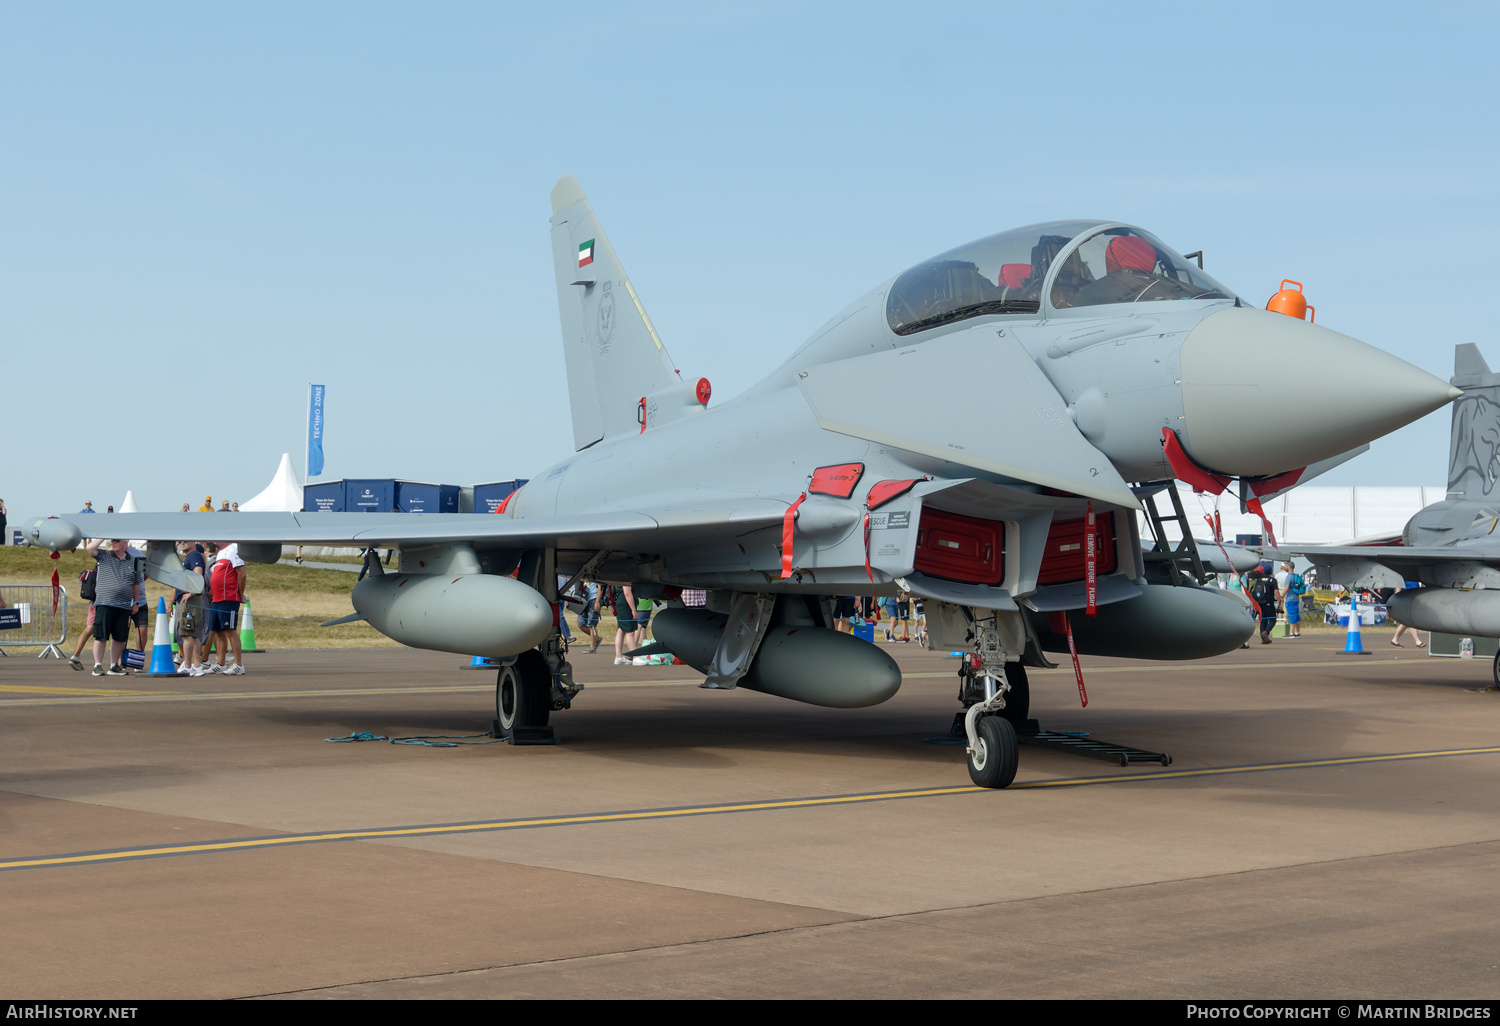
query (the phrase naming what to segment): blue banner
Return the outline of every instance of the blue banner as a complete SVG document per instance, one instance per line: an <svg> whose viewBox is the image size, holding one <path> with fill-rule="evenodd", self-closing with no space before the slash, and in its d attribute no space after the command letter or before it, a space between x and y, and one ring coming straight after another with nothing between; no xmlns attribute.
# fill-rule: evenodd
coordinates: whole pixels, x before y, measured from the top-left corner
<svg viewBox="0 0 1500 1026"><path fill-rule="evenodd" d="M325 408L325 386L315 384L310 386L311 393L306 464L306 473L309 478L321 475L324 467L323 441Z"/></svg>

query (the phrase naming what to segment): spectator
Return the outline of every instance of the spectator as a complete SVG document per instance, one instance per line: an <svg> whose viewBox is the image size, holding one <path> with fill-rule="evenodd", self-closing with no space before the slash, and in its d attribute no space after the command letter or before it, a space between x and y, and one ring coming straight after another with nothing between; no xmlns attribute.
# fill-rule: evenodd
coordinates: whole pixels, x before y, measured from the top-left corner
<svg viewBox="0 0 1500 1026"><path fill-rule="evenodd" d="M593 581L583 585L584 606L578 615L579 628L590 638L589 654L595 653L602 642L597 629L600 618L601 586Z"/></svg>
<svg viewBox="0 0 1500 1026"><path fill-rule="evenodd" d="M79 513L86 513L91 514L97 512L92 507L92 501L86 501L84 507Z"/></svg>
<svg viewBox="0 0 1500 1026"><path fill-rule="evenodd" d="M213 512L214 510L212 496L206 496L203 504L197 508L197 512Z"/></svg>
<svg viewBox="0 0 1500 1026"><path fill-rule="evenodd" d="M636 628L635 601L632 589L628 586L613 586L611 596L616 619L617 631L614 644L615 654L614 665L630 665L632 660L623 656L624 651L635 648L635 632Z"/></svg>
<svg viewBox="0 0 1500 1026"><path fill-rule="evenodd" d="M230 506L229 500L223 500L222 505L219 511L223 512L227 512L231 511Z"/></svg>
<svg viewBox="0 0 1500 1026"><path fill-rule="evenodd" d="M1404 624L1399 623L1390 643L1396 647L1402 647L1400 640L1409 630L1415 641L1415 647L1422 648L1426 646L1419 631ZM1393 593L1412 588L1420 587L1419 582L1403 581L1403 587L1393 589Z"/></svg>
<svg viewBox="0 0 1500 1026"><path fill-rule="evenodd" d="M149 620L149 611L143 589L141 596L140 607L132 613L131 618L137 630L137 636L138 648L144 655L148 620ZM144 567L146 554L140 550L128 546L126 552L130 556L141 561L137 565Z"/></svg>
<svg viewBox="0 0 1500 1026"><path fill-rule="evenodd" d="M111 505L107 507L107 513L111 513L111 514L115 512L114 507Z"/></svg>
<svg viewBox="0 0 1500 1026"><path fill-rule="evenodd" d="M707 598L707 594L706 590L700 589L683 589L681 593L681 598L684 606L691 608L699 608L706 607Z"/></svg>
<svg viewBox="0 0 1500 1026"><path fill-rule="evenodd" d="M190 512L190 503L186 502L182 505L181 512L186 513Z"/></svg>
<svg viewBox="0 0 1500 1026"><path fill-rule="evenodd" d="M1280 600L1285 611L1288 625L1287 638L1300 638L1301 604L1301 596L1308 590L1303 577L1295 571L1294 565L1289 560L1281 563L1281 571L1276 577L1279 588Z"/></svg>
<svg viewBox="0 0 1500 1026"><path fill-rule="evenodd" d="M839 596L836 601L834 614L835 622L835 630L840 632L849 633L852 629L850 621L855 614L855 598L851 596Z"/></svg>
<svg viewBox="0 0 1500 1026"><path fill-rule="evenodd" d="M8 535L6 529L7 522L5 505L2 498L0 500L0 546L9 544Z"/></svg>
<svg viewBox="0 0 1500 1026"><path fill-rule="evenodd" d="M1277 602L1278 590L1276 580L1267 567L1257 567L1248 574L1251 598L1258 608L1260 637L1262 644L1272 644L1271 632L1277 622Z"/></svg>
<svg viewBox="0 0 1500 1026"><path fill-rule="evenodd" d="M232 503L232 512L239 512L239 506L237 502Z"/></svg>
<svg viewBox="0 0 1500 1026"><path fill-rule="evenodd" d="M194 677L210 674L203 661L203 645L208 636L211 599L209 584L205 578L201 590L196 594L177 591L174 598L177 608L178 643L182 654L182 664L178 673ZM206 573L206 558L201 546L191 545L183 559L184 568L204 578Z"/></svg>
<svg viewBox="0 0 1500 1026"><path fill-rule="evenodd" d="M97 614L93 589L97 582L97 568L80 577L80 599L88 602L87 618L83 629L79 632L74 651L68 661L73 670L82 671L84 666L79 657L84 645L92 638ZM86 540L85 544L100 544L92 540ZM90 580L83 580L87 575L93 575Z"/></svg>
<svg viewBox="0 0 1500 1026"><path fill-rule="evenodd" d="M911 595L904 592L898 596L896 618L901 626L901 635L898 640L903 643L909 643L911 639Z"/></svg>
<svg viewBox="0 0 1500 1026"><path fill-rule="evenodd" d="M137 568L137 560L127 554L126 541L114 538L109 549L102 549L102 539L93 539L85 550L99 562L95 602L97 609L94 626L94 675L124 676L128 674L121 664L132 616L144 603L144 573ZM106 641L112 642L113 657L106 672L103 665Z"/></svg>
<svg viewBox="0 0 1500 1026"><path fill-rule="evenodd" d="M561 635L564 641L570 643L572 639L571 631L566 618L566 598L561 589L568 583L568 578L559 574L557 578L558 594L558 600L556 604L557 621Z"/></svg>
<svg viewBox="0 0 1500 1026"><path fill-rule="evenodd" d="M219 543L218 557L210 574L211 595L210 624L211 640L217 645L220 657L217 664L210 662L210 671L243 676L241 641L238 628L238 611L245 598L246 571L244 561L237 555L237 544Z"/></svg>

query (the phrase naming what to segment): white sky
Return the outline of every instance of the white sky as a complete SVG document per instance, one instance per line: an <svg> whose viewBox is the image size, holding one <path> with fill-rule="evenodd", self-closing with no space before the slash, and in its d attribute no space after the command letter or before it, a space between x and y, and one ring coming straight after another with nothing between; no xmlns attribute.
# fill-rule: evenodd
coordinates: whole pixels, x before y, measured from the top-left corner
<svg viewBox="0 0 1500 1026"><path fill-rule="evenodd" d="M15 517L120 502L129 487L144 510L255 494L288 450L301 468L308 381L329 386L326 477L394 477L461 484L529 476L572 451L547 227L549 189L564 172L578 175L684 377L708 376L723 399L754 383L851 298L924 257L1011 226L1058 218L1111 217L1143 225L1180 251L1205 250L1207 270L1234 290L1263 303L1284 276L1304 281L1319 321L1448 378L1455 342L1475 342L1500 366L1490 320L1496 205L1496 5L1307 5L1281 13L1263 4L624 5L360 4L7 4L0 7L0 494ZM1444 479L1449 418L1445 410L1393 435L1319 483L1405 486ZM1290 365L1285 382L1313 414L1331 382L1305 380Z"/></svg>

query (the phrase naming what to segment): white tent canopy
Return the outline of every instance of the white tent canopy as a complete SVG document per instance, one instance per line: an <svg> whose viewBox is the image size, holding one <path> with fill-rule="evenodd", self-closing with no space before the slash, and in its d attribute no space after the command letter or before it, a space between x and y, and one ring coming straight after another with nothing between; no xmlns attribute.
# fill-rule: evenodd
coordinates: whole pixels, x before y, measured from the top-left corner
<svg viewBox="0 0 1500 1026"><path fill-rule="evenodd" d="M271 483L253 498L239 504L240 512L297 512L303 508L303 487L293 468L292 462L289 454L284 453Z"/></svg>

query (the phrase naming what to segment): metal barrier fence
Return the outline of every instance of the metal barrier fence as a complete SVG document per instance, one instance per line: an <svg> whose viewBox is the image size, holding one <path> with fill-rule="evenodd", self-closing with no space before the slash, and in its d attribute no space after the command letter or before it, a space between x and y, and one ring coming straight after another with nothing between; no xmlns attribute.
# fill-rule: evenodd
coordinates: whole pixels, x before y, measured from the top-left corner
<svg viewBox="0 0 1500 1026"><path fill-rule="evenodd" d="M66 658L58 647L66 638L68 596L66 590L48 585L0 585L0 592L7 606L0 608L0 655L7 655L5 648L38 645L43 646L37 658L43 658L50 654L59 659Z"/></svg>

